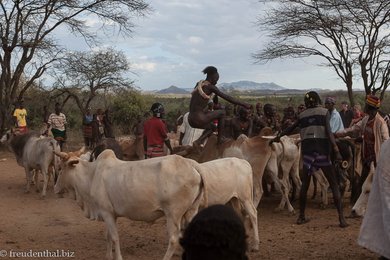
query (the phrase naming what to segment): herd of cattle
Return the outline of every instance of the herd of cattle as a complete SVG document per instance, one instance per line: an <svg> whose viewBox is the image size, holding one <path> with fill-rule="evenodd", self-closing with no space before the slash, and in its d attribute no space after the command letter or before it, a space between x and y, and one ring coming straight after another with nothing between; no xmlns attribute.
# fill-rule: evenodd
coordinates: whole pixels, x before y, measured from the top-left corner
<svg viewBox="0 0 390 260"><path fill-rule="evenodd" d="M243 135L237 139L218 145L216 136L210 137L204 147L200 150L190 146L174 148L176 154L144 160L137 147L137 141L117 141L113 139L107 139L93 151L86 152L84 148L74 152L62 152L54 139L50 137L43 137L31 132L24 135L13 136L9 134L2 137L1 142L7 143L14 153L18 164L25 168L27 182L26 189L28 193L33 176L38 190L38 172L42 173L44 182L41 196L45 197L50 174L54 175L54 192L60 194L66 191L72 194L87 218L104 221L107 228L107 258L113 259L112 249L114 245L115 259L122 259L116 222L117 217L126 217L133 220L152 222L161 217L166 216L169 241L164 259L170 259L177 248L180 235L186 225L199 210L210 205L229 203L242 217L248 230L253 231L251 247L254 251L259 249L259 240L257 218L257 208L264 193L262 183L263 179L269 183L274 183L277 190L281 192L282 198L276 210L283 210L287 204L288 212L295 213L290 201L290 192L295 193L300 189L300 159L299 136L285 136L277 143L269 144L272 138L270 129L265 128L260 135L250 138ZM344 160L337 168L341 188L343 194L348 182L352 190L359 170L359 150L352 141L344 139L338 147L346 146L341 149ZM352 210L352 215L363 215L365 210L374 169L372 169ZM328 205L328 183L320 170L314 174L321 189L323 205Z"/></svg>

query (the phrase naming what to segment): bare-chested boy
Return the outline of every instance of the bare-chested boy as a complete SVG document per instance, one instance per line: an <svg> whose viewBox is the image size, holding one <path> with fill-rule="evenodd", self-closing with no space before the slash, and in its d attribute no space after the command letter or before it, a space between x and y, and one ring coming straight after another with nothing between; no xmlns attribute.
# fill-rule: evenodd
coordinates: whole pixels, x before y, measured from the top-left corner
<svg viewBox="0 0 390 260"><path fill-rule="evenodd" d="M216 85L219 79L219 75L217 69L212 66L208 66L202 72L207 75L205 80L199 81L193 91L190 103L190 111L188 119L191 126L195 128L205 129L205 130L200 138L193 143L197 145L204 142L206 138L212 134L215 129L215 125L213 124L213 120L218 119L218 142L219 144L223 142L222 134L222 130L224 127L224 119L226 112L223 110L205 111L205 107L207 107L209 100L213 98L213 94L218 96L226 100L231 103L242 106L248 109L252 106L251 105L240 101L220 91Z"/></svg>

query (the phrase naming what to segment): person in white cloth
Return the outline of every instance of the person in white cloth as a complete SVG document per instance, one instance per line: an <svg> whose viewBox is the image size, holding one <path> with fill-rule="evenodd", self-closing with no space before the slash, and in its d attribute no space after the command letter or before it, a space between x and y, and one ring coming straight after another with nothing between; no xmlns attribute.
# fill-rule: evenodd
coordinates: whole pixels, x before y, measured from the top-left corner
<svg viewBox="0 0 390 260"><path fill-rule="evenodd" d="M211 111L207 111L207 106L210 99L213 99L213 94L233 104L245 107L245 108L250 109L252 105L240 101L220 91L216 85L219 79L219 74L216 67L208 66L202 72L207 75L205 80L199 81L193 90L190 102L188 121L193 128L205 129L205 130L200 138L194 142L194 145L198 146L205 141L205 139L213 133L216 129L216 125L214 124L214 120L218 120L218 144L221 144L224 140L222 134L224 127L225 110L220 109Z"/></svg>
<svg viewBox="0 0 390 260"><path fill-rule="evenodd" d="M183 123L180 125L179 130L180 134L179 145L192 145L194 141L198 139L202 134L203 133L203 129L195 128L191 127L188 121L188 118L189 112L188 112L184 114L183 119Z"/></svg>
<svg viewBox="0 0 390 260"><path fill-rule="evenodd" d="M380 255L379 259L382 260L390 259L390 162L389 158L390 150L390 140L386 140L382 145L380 152L375 174L374 175L365 215L362 223L358 240L358 244Z"/></svg>

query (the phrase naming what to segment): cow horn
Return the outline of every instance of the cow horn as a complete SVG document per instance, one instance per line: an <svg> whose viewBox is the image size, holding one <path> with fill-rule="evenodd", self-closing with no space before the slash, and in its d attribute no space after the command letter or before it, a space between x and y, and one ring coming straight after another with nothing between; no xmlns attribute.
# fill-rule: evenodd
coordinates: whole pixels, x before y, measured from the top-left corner
<svg viewBox="0 0 390 260"><path fill-rule="evenodd" d="M58 156L63 159L66 160L70 157L69 156L67 153L63 152L59 152L54 150L53 152Z"/></svg>
<svg viewBox="0 0 390 260"><path fill-rule="evenodd" d="M81 149L76 152L75 153L76 156L79 157L80 157L80 155L84 154L86 150L85 146L83 146L80 148Z"/></svg>

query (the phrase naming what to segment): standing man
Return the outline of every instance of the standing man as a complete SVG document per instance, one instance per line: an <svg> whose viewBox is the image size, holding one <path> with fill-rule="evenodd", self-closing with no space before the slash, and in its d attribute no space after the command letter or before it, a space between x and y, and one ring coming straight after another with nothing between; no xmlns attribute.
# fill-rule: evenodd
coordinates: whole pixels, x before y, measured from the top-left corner
<svg viewBox="0 0 390 260"><path fill-rule="evenodd" d="M83 123L82 121L83 127L84 145L90 149L92 150L94 148L93 135L93 125L92 127L93 116L91 112L91 108L89 107L88 107L83 117Z"/></svg>
<svg viewBox="0 0 390 260"><path fill-rule="evenodd" d="M198 146L205 141L205 139L213 133L218 128L218 144L222 144L223 140L222 133L224 128L225 110L204 111L209 101L212 97L213 93L214 94L226 100L231 103L245 107L249 109L251 105L240 101L220 91L216 85L219 79L219 74L216 68L212 66L208 66L202 72L207 75L205 80L199 81L193 91L190 102L189 115L188 119L191 126L195 128L205 129L205 130L200 138L193 143ZM218 120L218 126L216 127L213 120Z"/></svg>
<svg viewBox="0 0 390 260"><path fill-rule="evenodd" d="M172 148L170 144L170 141L167 134L168 134L167 128L165 124L162 120L165 113L163 105L159 103L155 103L151 106L151 110L153 114L153 117L144 122L144 150L146 151L145 158L152 158L157 157L164 156L164 142L167 147L172 154Z"/></svg>
<svg viewBox="0 0 390 260"><path fill-rule="evenodd" d="M300 113L297 121L290 127L286 129L275 138L274 141L279 141L281 136L290 134L296 127L300 127L301 145L303 164L302 185L299 198L300 212L297 220L297 224L303 224L309 221L305 216L305 210L307 197L307 193L312 174L318 169L322 170L329 183L332 190L335 205L338 211L340 227L347 227L348 225L345 220L343 212L341 197L334 166L331 161L331 154L334 153L336 160L341 162L342 158L335 141L334 135L330 132L330 115L327 109L321 107L321 100L317 92L311 91L305 94L304 100L306 109Z"/></svg>
<svg viewBox="0 0 390 260"><path fill-rule="evenodd" d="M61 151L62 151L63 147L63 145L66 141L67 137L66 132L66 126L67 120L66 122L66 117L61 111L61 105L57 102L55 105L55 113L51 113L48 118L46 134L46 136L48 131L51 127L51 131L55 140L59 143Z"/></svg>
<svg viewBox="0 0 390 260"><path fill-rule="evenodd" d="M189 112L188 112L184 114L183 118L183 122L180 126L179 128L180 136L179 141L179 145L192 145L195 140L199 139L203 132L203 129L194 128L189 124L188 119Z"/></svg>
<svg viewBox="0 0 390 260"><path fill-rule="evenodd" d="M354 114L352 110L350 109L348 104L346 101L342 101L341 104L341 109L339 112L340 115L343 122L343 124L344 128L348 128L350 125L352 121Z"/></svg>
<svg viewBox="0 0 390 260"><path fill-rule="evenodd" d="M13 115L15 127L17 128L17 132L20 134L24 134L27 133L28 130L27 125L27 111L24 107L23 100L19 100L16 104L16 108L14 111Z"/></svg>
<svg viewBox="0 0 390 260"><path fill-rule="evenodd" d="M335 108L335 99L331 97L327 97L325 100L325 108L327 108L330 114L330 128L332 133L335 133L344 129L344 127L343 122L339 113Z"/></svg>
<svg viewBox="0 0 390 260"><path fill-rule="evenodd" d="M366 100L365 112L367 115L363 119L351 127L338 132L336 134L337 137L341 137L355 133L363 139L362 148L362 171L357 189L357 193L353 194L352 201L355 202L360 194L362 186L368 175L370 170L370 164L372 163L376 164L382 144L389 138L389 134L387 125L383 118L378 112L380 105L380 100L378 97L371 95L367 95Z"/></svg>

